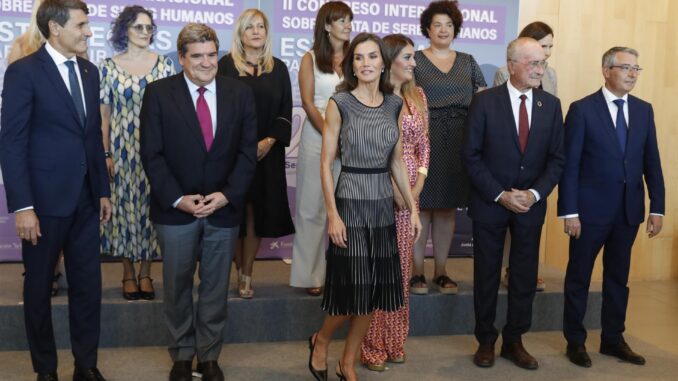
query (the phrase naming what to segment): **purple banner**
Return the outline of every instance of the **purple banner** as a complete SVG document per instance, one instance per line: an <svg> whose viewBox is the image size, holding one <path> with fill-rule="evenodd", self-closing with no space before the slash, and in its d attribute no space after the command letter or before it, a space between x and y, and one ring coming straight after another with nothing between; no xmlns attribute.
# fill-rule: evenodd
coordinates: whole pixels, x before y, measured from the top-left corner
<svg viewBox="0 0 678 381"><path fill-rule="evenodd" d="M294 212L296 181L296 166L301 128L306 117L301 105L297 77L301 58L311 47L316 13L326 0L93 0L88 2L93 35L89 42L89 57L97 66L101 60L114 54L107 40L111 22L126 5L137 4L153 10L158 30L151 50L176 58L175 42L181 26L189 22L200 22L208 24L216 30L220 39L222 52L229 51L233 24L243 9L260 7L267 15L270 21L274 55L284 61L290 71L294 100L292 140L286 154L286 167L290 208ZM471 54L479 63L487 82L491 84L495 69L505 63L505 45L516 35L518 14L518 0L461 0L460 7L465 21L453 48ZM379 34L402 33L411 37L419 50L429 45L420 32L419 16L431 0L385 0L381 1L345 1L354 12L353 33L368 32ZM10 48L13 41L27 30L34 0L0 0L0 90ZM15 233L13 216L7 213L3 186L0 180L0 261L20 261L20 243ZM471 226L464 210L457 211L457 227L451 253L465 255L472 252ZM291 258L292 236L275 239L264 239L258 258Z"/></svg>

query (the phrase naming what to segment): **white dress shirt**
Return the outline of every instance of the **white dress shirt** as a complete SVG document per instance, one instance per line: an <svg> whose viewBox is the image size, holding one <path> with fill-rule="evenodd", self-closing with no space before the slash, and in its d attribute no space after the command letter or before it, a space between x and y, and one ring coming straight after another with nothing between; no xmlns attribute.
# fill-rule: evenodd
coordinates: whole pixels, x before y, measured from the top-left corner
<svg viewBox="0 0 678 381"><path fill-rule="evenodd" d="M210 112L212 123L212 127L213 137L216 133L217 123L217 115L216 82L214 78L210 83L204 86L206 90L204 93L204 97ZM195 108L197 109L197 102L199 95L198 89L201 87L191 81L184 72L184 79L185 79ZM184 196L181 196L172 205L175 209Z"/></svg>
<svg viewBox="0 0 678 381"><path fill-rule="evenodd" d="M528 117L528 129L531 125L533 93L532 88L523 93L511 84L510 79L506 82L507 86L511 105L517 133L519 136L519 121L520 105L522 101L520 98L522 95L526 95L525 104ZM529 189L535 197L535 202L540 201L540 194L534 189ZM498 202L504 192L503 190L493 201Z"/></svg>
<svg viewBox="0 0 678 381"><path fill-rule="evenodd" d="M212 121L213 137L216 133L217 123L217 117L216 82L214 78L210 83L204 86L206 90L204 93L204 97L209 108ZM191 81L184 72L184 77L188 86L189 90L193 103L195 109L197 109L197 100L199 96L198 90L200 87Z"/></svg>
<svg viewBox="0 0 678 381"><path fill-rule="evenodd" d="M86 116L87 112L84 91L82 80L76 57L74 56L68 59L60 53L54 48L50 44L48 40L45 44L45 48L47 52L54 61L61 76L69 92L71 92L70 85L69 74L69 70L65 63L66 61L70 61L74 62L74 67L80 87L81 97L83 101L83 106Z"/></svg>

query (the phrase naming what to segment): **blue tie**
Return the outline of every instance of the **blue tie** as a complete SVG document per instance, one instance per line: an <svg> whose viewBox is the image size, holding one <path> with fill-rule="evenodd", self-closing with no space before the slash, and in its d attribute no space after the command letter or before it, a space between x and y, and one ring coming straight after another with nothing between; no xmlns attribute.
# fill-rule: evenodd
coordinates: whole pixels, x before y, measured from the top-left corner
<svg viewBox="0 0 678 381"><path fill-rule="evenodd" d="M71 96L73 100L75 107L81 123L81 127L84 128L85 126L85 113L80 86L75 70L74 62L69 60L65 62L65 63L68 68L69 72L69 80Z"/></svg>
<svg viewBox="0 0 678 381"><path fill-rule="evenodd" d="M627 125L623 110L623 106L625 102L623 99L617 99L613 101L617 106L618 110L616 120L616 131L620 146L623 154L625 152L627 136Z"/></svg>

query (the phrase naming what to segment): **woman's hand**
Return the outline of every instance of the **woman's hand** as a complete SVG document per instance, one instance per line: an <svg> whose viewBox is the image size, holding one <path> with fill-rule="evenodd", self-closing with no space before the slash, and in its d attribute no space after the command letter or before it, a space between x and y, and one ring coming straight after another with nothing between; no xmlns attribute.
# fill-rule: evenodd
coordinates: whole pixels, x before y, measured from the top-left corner
<svg viewBox="0 0 678 381"><path fill-rule="evenodd" d="M393 190L394 201L398 210L403 210L407 209L407 205L402 195L399 190L395 186Z"/></svg>
<svg viewBox="0 0 678 381"><path fill-rule="evenodd" d="M114 174L115 176L114 170L114 166L112 158L108 157L105 161L110 182L114 182Z"/></svg>
<svg viewBox="0 0 678 381"><path fill-rule="evenodd" d="M341 218L337 216L333 217L328 217L328 233L333 244L341 248L347 248L347 234L345 225Z"/></svg>
<svg viewBox="0 0 678 381"><path fill-rule="evenodd" d="M411 213L410 222L410 233L414 238L413 242L419 241L418 240L421 234L422 228L418 213L414 209Z"/></svg>
<svg viewBox="0 0 678 381"><path fill-rule="evenodd" d="M263 138L265 139L260 140L257 145L257 161L259 161L263 159L269 152L272 147L272 145L270 141L270 138Z"/></svg>

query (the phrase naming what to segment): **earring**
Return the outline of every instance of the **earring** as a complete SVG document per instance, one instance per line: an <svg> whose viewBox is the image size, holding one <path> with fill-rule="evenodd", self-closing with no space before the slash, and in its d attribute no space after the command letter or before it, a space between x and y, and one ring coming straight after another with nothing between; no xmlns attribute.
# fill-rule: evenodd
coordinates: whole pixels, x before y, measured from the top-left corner
<svg viewBox="0 0 678 381"><path fill-rule="evenodd" d="M353 71L353 76L356 77L356 73L354 72Z"/></svg>
<svg viewBox="0 0 678 381"><path fill-rule="evenodd" d="M382 67L381 72L384 73L385 69L386 68Z"/></svg>

